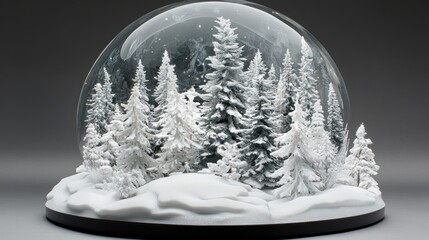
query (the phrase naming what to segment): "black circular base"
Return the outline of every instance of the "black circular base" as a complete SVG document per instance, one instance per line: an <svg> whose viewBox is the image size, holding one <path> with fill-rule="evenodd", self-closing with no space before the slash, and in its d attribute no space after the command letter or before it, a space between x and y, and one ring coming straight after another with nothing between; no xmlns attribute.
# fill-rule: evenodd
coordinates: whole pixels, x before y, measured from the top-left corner
<svg viewBox="0 0 429 240"><path fill-rule="evenodd" d="M247 239L268 239L291 238L302 237L335 233L353 230L369 226L381 221L384 217L384 208L370 213L351 217L319 221L278 224L254 225L180 225L128 222L90 218L67 214L55 211L46 207L46 218L55 224L73 230L101 235L109 236L133 238L158 239L184 238L189 239L220 239L224 238Z"/></svg>

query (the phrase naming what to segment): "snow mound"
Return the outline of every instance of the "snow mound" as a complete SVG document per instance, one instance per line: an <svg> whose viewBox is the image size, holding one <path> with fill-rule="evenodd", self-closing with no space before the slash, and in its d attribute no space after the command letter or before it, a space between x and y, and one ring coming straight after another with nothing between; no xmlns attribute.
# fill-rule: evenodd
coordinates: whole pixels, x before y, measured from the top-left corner
<svg viewBox="0 0 429 240"><path fill-rule="evenodd" d="M358 208L362 206L369 206L374 205L377 201L378 196L364 189L350 186L338 185L332 188L312 196L305 196L297 198L293 200L281 199L275 200L268 203L271 210L272 215L275 222L281 222L285 219L290 219L295 218L301 214L322 209L326 211L344 208Z"/></svg>
<svg viewBox="0 0 429 240"><path fill-rule="evenodd" d="M346 217L380 209L384 206L380 196L363 189L349 186L339 185L313 196L301 197L291 201L283 199L278 199L271 195L242 183L212 175L191 173L171 176L153 181L139 188L136 196L126 199L120 199L116 193L95 188L91 181L86 173L80 173L63 179L48 195L46 206L56 211L88 217L142 222L200 225L249 224L260 224L283 223L298 221L308 221L317 219Z"/></svg>

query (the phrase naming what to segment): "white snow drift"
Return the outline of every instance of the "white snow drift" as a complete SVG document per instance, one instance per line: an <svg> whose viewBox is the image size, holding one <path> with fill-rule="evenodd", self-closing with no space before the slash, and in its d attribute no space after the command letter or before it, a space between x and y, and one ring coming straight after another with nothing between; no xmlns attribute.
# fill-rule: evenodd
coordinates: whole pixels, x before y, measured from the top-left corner
<svg viewBox="0 0 429 240"><path fill-rule="evenodd" d="M136 196L126 199L121 199L118 193L97 189L86 173L80 173L63 179L59 184L58 183L48 195L47 207L53 210L81 216L108 219L143 222L199 225L212 224L260 224L283 223L298 221L310 221L345 217L362 214L380 209L385 206L380 193L375 194L364 189L350 186L337 185L330 189L313 196L300 197L294 200L278 199L269 193L254 189L245 184L212 175L191 173L187 174L181 174L155 180L139 188Z"/></svg>

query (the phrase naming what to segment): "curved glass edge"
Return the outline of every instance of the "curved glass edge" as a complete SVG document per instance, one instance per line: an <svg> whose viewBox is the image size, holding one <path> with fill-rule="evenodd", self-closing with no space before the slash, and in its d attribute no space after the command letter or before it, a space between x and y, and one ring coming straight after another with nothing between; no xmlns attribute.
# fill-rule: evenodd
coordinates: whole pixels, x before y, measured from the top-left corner
<svg viewBox="0 0 429 240"><path fill-rule="evenodd" d="M101 69L105 62L100 61L100 59L107 59L111 52L118 48L122 43L123 36L129 35L147 21L161 13L181 6L201 2L225 2L243 4L260 10L270 14L286 24L295 31L300 34L305 35L306 39L311 42L310 46L316 45L318 48L316 52L320 53L329 72L334 77L331 77L332 83L336 84L336 89L338 89L341 96L340 101L343 114L343 119L345 123L349 122L351 113L349 96L346 87L346 85L339 70L331 56L322 44L307 30L302 26L290 18L285 15L260 4L242 0L227 0L223 1L201 0L189 0L184 2L173 3L150 12L131 23L119 33L118 33L112 41L108 43L91 68L82 86L78 104L76 117L77 127L77 139L80 152L82 152L82 145L84 134L84 130L85 126L84 122L79 119L80 114L86 109L84 96L88 96L91 89L86 87L88 84L92 85L95 83L90 83L91 79L95 79L94 76L97 72L96 69ZM348 130L348 126L346 125L346 131ZM312 51L316 48L312 47ZM338 83L334 81L338 79Z"/></svg>

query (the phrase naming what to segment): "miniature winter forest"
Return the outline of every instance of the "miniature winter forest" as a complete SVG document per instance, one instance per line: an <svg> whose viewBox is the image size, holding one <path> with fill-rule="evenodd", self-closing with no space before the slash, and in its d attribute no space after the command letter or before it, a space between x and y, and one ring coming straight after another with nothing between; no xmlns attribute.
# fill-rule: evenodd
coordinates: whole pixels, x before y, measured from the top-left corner
<svg viewBox="0 0 429 240"><path fill-rule="evenodd" d="M87 105L86 128L83 150L83 164L77 172L85 172L98 189L116 193L121 198L132 198L140 188L152 181L181 174L216 175L228 180L240 182L278 198L291 200L303 196L311 196L330 189L337 184L355 186L377 193L379 188L373 177L379 169L374 160L374 155L369 147L371 140L365 138L366 133L363 124L359 127L348 157L348 132L342 117L342 109L332 82L329 86L329 94L324 103L316 87L316 79L313 75L313 59L311 51L305 39L301 37L301 58L299 63L293 63L289 50L286 51L281 69L266 66L261 52L257 51L250 63L242 57L243 46L239 45L239 38L229 20L221 17L216 20L216 32L213 36L214 55L207 58L211 72L205 75L206 84L179 92L177 84L178 78L175 72L175 66L170 63L169 52L165 50L156 78L157 84L151 97L148 89L145 68L140 60L135 68L134 84L128 102L120 104L115 103L108 70L104 69L104 79L95 85ZM152 96L156 104L149 104Z"/></svg>

